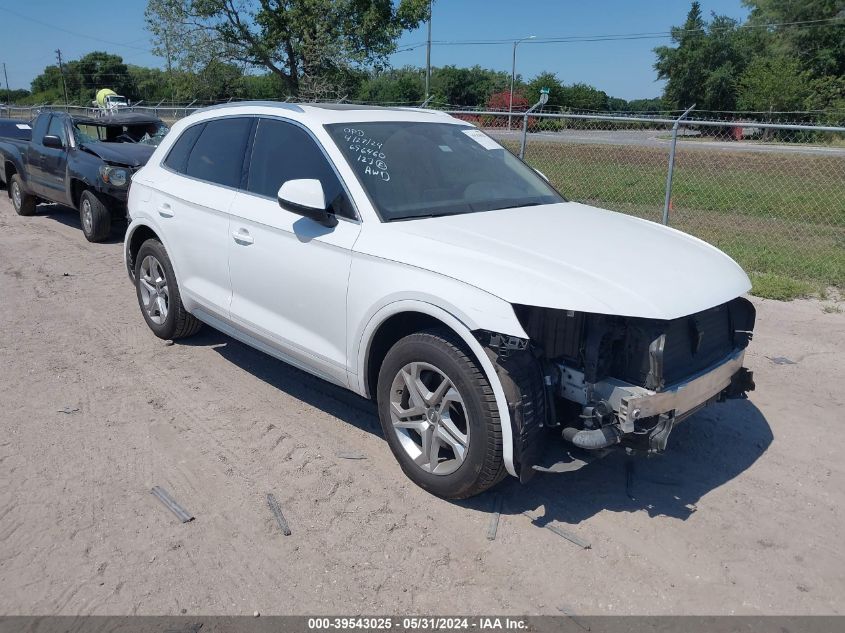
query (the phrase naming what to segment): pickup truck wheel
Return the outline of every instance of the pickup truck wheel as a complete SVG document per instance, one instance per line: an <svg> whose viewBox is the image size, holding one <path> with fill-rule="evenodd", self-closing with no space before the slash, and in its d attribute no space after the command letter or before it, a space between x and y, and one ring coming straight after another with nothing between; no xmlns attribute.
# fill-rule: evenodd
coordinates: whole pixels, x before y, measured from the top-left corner
<svg viewBox="0 0 845 633"><path fill-rule="evenodd" d="M499 482L505 474L502 452L502 438L499 414L490 384L476 362L465 350L457 337L447 331L431 330L410 335L397 342L386 355L379 373L377 396L380 421L388 444L406 475L418 485L440 497L455 499L465 498L481 493Z"/></svg>
<svg viewBox="0 0 845 633"><path fill-rule="evenodd" d="M36 198L24 191L20 178L16 173L11 178L9 186L10 193L14 209L18 215L25 216L31 216L35 214L36 210Z"/></svg>
<svg viewBox="0 0 845 633"><path fill-rule="evenodd" d="M186 311L182 303L173 268L165 248L158 240L148 239L141 246L135 259L135 277L136 293L141 311L147 324L157 337L171 340L191 336L201 329L202 323Z"/></svg>
<svg viewBox="0 0 845 633"><path fill-rule="evenodd" d="M104 240L109 236L111 228L111 215L108 209L92 191L84 191L80 199L79 212L83 232L87 240L91 242L100 242Z"/></svg>

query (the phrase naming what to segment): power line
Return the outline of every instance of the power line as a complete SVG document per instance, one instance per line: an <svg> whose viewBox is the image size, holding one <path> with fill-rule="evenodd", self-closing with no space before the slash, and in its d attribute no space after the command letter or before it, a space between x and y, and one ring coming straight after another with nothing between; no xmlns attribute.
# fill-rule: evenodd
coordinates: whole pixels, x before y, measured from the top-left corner
<svg viewBox="0 0 845 633"><path fill-rule="evenodd" d="M154 53L149 49L140 47L125 43L116 42L100 38L87 34L77 32L25 15L4 7L0 7L0 11L4 11L17 17L49 28L67 33L76 37L84 38L119 47L130 48L148 53Z"/></svg>
<svg viewBox="0 0 845 633"><path fill-rule="evenodd" d="M648 39L660 39L671 37L677 33L688 33L703 32L707 29L690 29L674 28L669 31L573 36L554 36L540 37L524 42L530 44L580 42L610 41ZM831 18L777 23L753 24L745 24L728 27L710 27L709 31L727 31L735 29L770 29L789 26L808 27L815 27L827 25L838 26L845 25L845 17L836 16ZM484 45L511 44L516 38L496 39L438 40L433 40L432 44L443 46L456 45ZM403 52L425 46L428 42L412 43L395 52Z"/></svg>

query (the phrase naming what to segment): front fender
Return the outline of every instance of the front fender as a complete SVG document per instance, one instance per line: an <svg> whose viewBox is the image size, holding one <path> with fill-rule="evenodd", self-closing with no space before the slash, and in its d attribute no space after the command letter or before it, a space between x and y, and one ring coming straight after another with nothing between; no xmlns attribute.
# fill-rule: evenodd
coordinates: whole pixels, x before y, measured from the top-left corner
<svg viewBox="0 0 845 633"><path fill-rule="evenodd" d="M516 477L514 464L512 427L507 399L500 379L488 355L473 334L473 329L455 316L437 305L416 299L400 299L384 306L375 313L364 328L359 339L357 358L357 391L362 395L368 396L366 383L367 363L371 342L380 325L392 316L404 312L419 312L437 319L442 322L461 338L474 355L492 388L500 416L503 444L503 458L507 472ZM351 377L350 385L355 385L355 378Z"/></svg>

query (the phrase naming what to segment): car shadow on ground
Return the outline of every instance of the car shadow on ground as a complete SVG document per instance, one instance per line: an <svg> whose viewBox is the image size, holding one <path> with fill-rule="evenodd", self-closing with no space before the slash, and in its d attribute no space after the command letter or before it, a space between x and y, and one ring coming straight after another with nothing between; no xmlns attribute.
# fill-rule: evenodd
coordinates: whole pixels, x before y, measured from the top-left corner
<svg viewBox="0 0 845 633"><path fill-rule="evenodd" d="M80 232L80 236L83 241L85 240L82 230L79 212L75 209L62 205L51 203L42 203L37 205L36 210L36 216L45 217L77 230ZM109 237L100 243L111 244L122 243L126 232L127 224L124 219L113 219Z"/></svg>
<svg viewBox="0 0 845 633"><path fill-rule="evenodd" d="M750 400L732 400L703 410L681 423L671 434L666 453L650 456L629 456L619 450L574 472L558 474L537 474L526 486L509 477L496 490L501 497L502 514L528 514L538 526L560 523L576 525L603 511L622 512L646 511L651 517L662 516L685 520L697 511L697 505L702 497L743 473L763 455L773 440L771 429L764 416ZM493 499L473 498L462 503L479 510L491 510Z"/></svg>
<svg viewBox="0 0 845 633"><path fill-rule="evenodd" d="M211 347L224 358L268 384L284 392L349 424L376 435L382 435L375 404L371 401L361 397L348 390L316 377L240 342L206 325L198 334L190 338L176 341L180 345Z"/></svg>
<svg viewBox="0 0 845 633"><path fill-rule="evenodd" d="M703 410L681 423L671 434L667 451L661 455L628 457L621 449L574 472L559 474L538 474L524 486L511 476L488 493L455 503L461 507L490 512L500 497L502 514L528 514L539 527L559 523L576 525L605 510L616 512L646 511L651 516L666 516L686 521L697 509L697 504L703 496L743 473L763 455L773 440L771 429L764 416L750 400L732 400ZM374 403L269 356L206 326L198 335L177 343L182 345L211 347L224 358L268 384L351 425L381 437L382 433ZM558 442L557 436L549 435L549 441Z"/></svg>

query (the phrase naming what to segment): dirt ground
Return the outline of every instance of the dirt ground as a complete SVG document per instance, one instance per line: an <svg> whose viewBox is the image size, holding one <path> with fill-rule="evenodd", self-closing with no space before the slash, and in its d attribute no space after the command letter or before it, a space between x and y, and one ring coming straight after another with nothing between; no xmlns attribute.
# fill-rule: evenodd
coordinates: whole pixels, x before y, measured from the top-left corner
<svg viewBox="0 0 845 633"><path fill-rule="evenodd" d="M371 405L206 328L196 338L170 346L152 336L142 318L122 264L120 236L105 244L86 243L73 210L42 205L36 218L17 217L2 191L0 218L0 610L4 614L354 614L358 613L667 614L842 614L845 610L845 467L842 456L845 449L845 313L826 313L818 301L783 303L756 300L759 326L747 357L758 385L750 400L718 405L685 422L672 435L668 454L636 463L630 497L626 492L625 457L611 457L568 475L540 475L525 487L510 479L499 488L504 507L495 540L487 540L492 494L457 504L432 497L407 481L388 452ZM182 525L149 492L160 484L197 517ZM285 538L276 527L264 498L274 492L294 533ZM543 525L562 528L591 543L591 549L580 548ZM367 458L352 460L337 456L351 450Z"/></svg>

